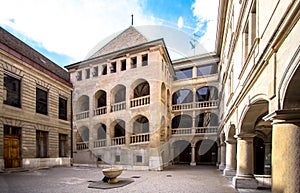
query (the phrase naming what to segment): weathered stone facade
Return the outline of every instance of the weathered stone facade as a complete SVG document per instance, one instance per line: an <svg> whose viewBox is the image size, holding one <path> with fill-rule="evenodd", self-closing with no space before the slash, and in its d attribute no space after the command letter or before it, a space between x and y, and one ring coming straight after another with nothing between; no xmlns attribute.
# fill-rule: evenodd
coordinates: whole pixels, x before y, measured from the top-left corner
<svg viewBox="0 0 300 193"><path fill-rule="evenodd" d="M67 72L1 28L0 39L0 131L0 169L15 167L30 168L46 167L60 165L70 165L71 149L71 95L72 87ZM37 88L42 89L47 92L46 113L39 113L36 106L37 102ZM59 98L65 99L67 105L64 114L67 118L59 119ZM44 132L47 137L42 145L37 144L38 139L37 134L39 131ZM37 150L38 146L45 149L41 150L45 155L38 156ZM18 104L12 101L12 97L19 100ZM19 90L19 93L13 93Z"/></svg>

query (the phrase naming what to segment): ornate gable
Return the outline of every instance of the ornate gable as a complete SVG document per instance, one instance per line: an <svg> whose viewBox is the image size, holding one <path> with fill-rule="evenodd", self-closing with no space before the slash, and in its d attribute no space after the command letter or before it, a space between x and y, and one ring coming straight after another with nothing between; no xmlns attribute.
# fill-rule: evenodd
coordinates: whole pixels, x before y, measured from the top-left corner
<svg viewBox="0 0 300 193"><path fill-rule="evenodd" d="M134 27L131 26L124 31L109 42L104 46L97 51L88 58L93 58L98 56L116 51L144 43L148 42L147 41L147 40L141 33L137 31Z"/></svg>

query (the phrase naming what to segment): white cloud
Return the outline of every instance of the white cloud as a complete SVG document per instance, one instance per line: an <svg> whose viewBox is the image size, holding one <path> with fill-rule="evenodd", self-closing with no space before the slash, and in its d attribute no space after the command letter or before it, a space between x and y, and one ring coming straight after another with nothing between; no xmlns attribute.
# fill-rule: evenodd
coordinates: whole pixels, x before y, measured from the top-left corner
<svg viewBox="0 0 300 193"><path fill-rule="evenodd" d="M217 28L217 20L218 12L219 0L196 0L194 4L192 6L193 14L198 20L198 27L195 31L195 32L201 29L205 24L206 22L206 30L204 34L200 39L199 43L208 51L215 51L216 32Z"/></svg>
<svg viewBox="0 0 300 193"><path fill-rule="evenodd" d="M178 19L177 25L180 30L183 26L183 19L181 15Z"/></svg>
<svg viewBox="0 0 300 193"><path fill-rule="evenodd" d="M24 1L14 0L0 0L0 25L7 25L20 32L26 36L40 43L47 50L72 57L75 62L81 60L85 57L89 50L93 48L99 41L112 34L120 30L123 30L131 25L131 14L134 14L134 25L158 24L153 16L148 16L144 15L141 2L137 0L122 1L100 0L63 0L28 0Z"/></svg>

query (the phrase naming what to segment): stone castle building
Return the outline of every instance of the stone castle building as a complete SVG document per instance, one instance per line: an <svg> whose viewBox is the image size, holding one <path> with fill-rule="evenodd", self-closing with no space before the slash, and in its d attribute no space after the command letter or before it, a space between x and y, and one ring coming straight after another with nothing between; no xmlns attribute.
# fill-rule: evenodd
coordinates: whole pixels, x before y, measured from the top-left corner
<svg viewBox="0 0 300 193"><path fill-rule="evenodd" d="M65 165L70 165L71 149L71 101L72 85L69 81L69 73L6 31L0 27L0 130L0 170L12 168L35 168Z"/></svg>

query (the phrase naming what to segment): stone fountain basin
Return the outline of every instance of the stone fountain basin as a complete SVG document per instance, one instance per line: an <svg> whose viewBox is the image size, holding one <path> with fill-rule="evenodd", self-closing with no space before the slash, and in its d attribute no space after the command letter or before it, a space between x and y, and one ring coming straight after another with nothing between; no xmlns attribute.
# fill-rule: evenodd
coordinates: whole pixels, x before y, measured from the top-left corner
<svg viewBox="0 0 300 193"><path fill-rule="evenodd" d="M123 169L119 168L104 168L106 169L102 169L102 173L108 178L109 178L109 183L116 183L118 182L116 178L122 173Z"/></svg>

